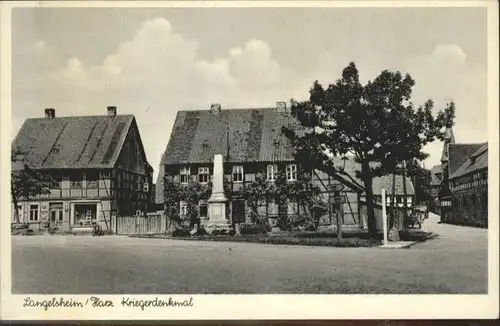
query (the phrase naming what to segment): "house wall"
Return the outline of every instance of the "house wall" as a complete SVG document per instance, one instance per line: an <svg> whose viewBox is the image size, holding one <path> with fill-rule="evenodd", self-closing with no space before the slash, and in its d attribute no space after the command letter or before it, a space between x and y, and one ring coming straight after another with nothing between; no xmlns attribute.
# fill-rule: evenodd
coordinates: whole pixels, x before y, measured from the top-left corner
<svg viewBox="0 0 500 326"><path fill-rule="evenodd" d="M117 202L117 214L123 216L135 215L139 209L144 215L148 210L151 199L153 185L152 178L152 172L148 168L148 163L143 150L138 129L135 123L133 123L125 139L124 143L117 160L114 176Z"/></svg>
<svg viewBox="0 0 500 326"><path fill-rule="evenodd" d="M35 230L46 229L50 228L65 232L70 232L76 228L85 227L89 227L92 225L81 225L75 217L75 205L90 205L95 207L95 221L105 230L113 230L111 223L111 212L112 200L95 198L91 199L56 199L58 198L44 199L43 198L26 201L22 201L18 204L19 208L19 222L28 224L31 229ZM51 213L57 206L57 211L62 210L62 220L59 220L59 216L57 213L54 220L51 219ZM14 214L14 208L12 205L12 222L15 223Z"/></svg>
<svg viewBox="0 0 500 326"><path fill-rule="evenodd" d="M98 223L105 229L111 229L110 223L112 215L133 216L139 211L143 214L146 214L150 200L151 185L152 175L140 174L120 169L106 170L86 169L84 170L60 170L48 172L56 181L51 188L49 194L38 196L29 200L20 200L18 206L21 206L20 222L29 223L31 228L36 229L50 227L44 222L48 222L49 206L53 204L60 204L64 205L63 222L58 228L68 232L74 225L74 203L82 203L97 204ZM30 220L30 205L39 205L38 220ZM12 205L12 222L15 222L14 209ZM145 183L149 184L145 190Z"/></svg>
<svg viewBox="0 0 500 326"><path fill-rule="evenodd" d="M235 192L242 189L245 185L254 181L258 173L267 174L267 163L256 162L254 163L232 164L224 163L224 176L226 180L230 181L230 187ZM292 218L300 212L308 214L306 207L298 207L292 198L286 205L280 206L271 202L261 202L258 208L259 215L266 215L270 218L272 223L280 214L285 214ZM341 210L344 224L360 224L358 204L358 194L353 190L346 187L342 193L345 198L345 202L341 206ZM199 181L198 176L198 167L205 167L209 169L210 177L213 173L213 167L211 163L205 164L187 164L183 166L165 166L165 175L173 177L174 182L180 182L181 178L180 173L181 168L189 168L190 174L188 180L192 182ZM320 171L313 172L313 182L321 188L323 192L321 196L324 202L327 203L330 196L334 196L327 191L330 184L340 183L325 173ZM335 212L330 206L329 212L320 217L320 225L328 225L336 223ZM234 165L242 165L244 172L244 178L243 182L233 182L232 171ZM251 210L249 206L245 204L245 223L251 223ZM286 165L294 162L269 163L278 165L278 172L286 172ZM232 221L232 205L230 201L227 206L229 219ZM233 199L238 201L238 198Z"/></svg>
<svg viewBox="0 0 500 326"><path fill-rule="evenodd" d="M141 211L144 215L148 210L148 205L150 201L151 191L151 179L148 175L140 174L121 169L116 169L113 177L114 185L113 192L116 199L116 204L111 208L116 212L117 216L129 216L136 215L137 211Z"/></svg>
<svg viewBox="0 0 500 326"><path fill-rule="evenodd" d="M474 173L468 174L459 178L450 179L450 183L452 194L452 214L447 214L444 222L455 224L468 225L486 227L488 226L488 198L487 169L479 171L475 171Z"/></svg>

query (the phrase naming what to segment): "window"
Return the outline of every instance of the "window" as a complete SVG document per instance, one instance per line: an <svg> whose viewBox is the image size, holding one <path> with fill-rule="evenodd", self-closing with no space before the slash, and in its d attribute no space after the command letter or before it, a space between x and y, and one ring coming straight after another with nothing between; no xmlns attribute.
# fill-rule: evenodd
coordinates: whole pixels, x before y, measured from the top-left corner
<svg viewBox="0 0 500 326"><path fill-rule="evenodd" d="M30 205L29 217L29 221L38 221L39 219L39 205L35 204L36 205Z"/></svg>
<svg viewBox="0 0 500 326"><path fill-rule="evenodd" d="M54 175L52 176L51 177L51 189L61 189L62 187L62 177L59 175Z"/></svg>
<svg viewBox="0 0 500 326"><path fill-rule="evenodd" d="M94 172L90 172L86 174L86 182L87 188L97 188L98 186L98 173Z"/></svg>
<svg viewBox="0 0 500 326"><path fill-rule="evenodd" d="M199 206L199 216L202 217L208 217L208 206L206 201L200 201Z"/></svg>
<svg viewBox="0 0 500 326"><path fill-rule="evenodd" d="M198 181L201 183L207 183L209 179L209 168L207 167L199 167L198 170Z"/></svg>
<svg viewBox="0 0 500 326"><path fill-rule="evenodd" d="M136 191L139 191L143 189L143 184L142 184L140 176L136 176Z"/></svg>
<svg viewBox="0 0 500 326"><path fill-rule="evenodd" d="M233 178L233 182L242 182L244 181L244 177L243 166L233 166L232 171Z"/></svg>
<svg viewBox="0 0 500 326"><path fill-rule="evenodd" d="M183 184L187 184L189 180L190 173L190 169L187 167L185 167L180 170L180 182Z"/></svg>
<svg viewBox="0 0 500 326"><path fill-rule="evenodd" d="M295 164L288 164L286 168L286 177L288 181L296 181L297 179L297 165Z"/></svg>
<svg viewBox="0 0 500 326"><path fill-rule="evenodd" d="M76 176L72 176L71 183L71 188L80 188L82 187L82 183L81 179L77 179L77 177Z"/></svg>
<svg viewBox="0 0 500 326"><path fill-rule="evenodd" d="M93 224L97 222L97 204L74 204L74 220L73 222L75 226L88 226Z"/></svg>
<svg viewBox="0 0 500 326"><path fill-rule="evenodd" d="M288 202L287 207L287 214L290 215L294 215L298 213L298 206L297 202Z"/></svg>
<svg viewBox="0 0 500 326"><path fill-rule="evenodd" d="M276 165L268 165L267 168L267 180L270 181L275 181L276 179L278 170L278 166Z"/></svg>
<svg viewBox="0 0 500 326"><path fill-rule="evenodd" d="M275 201L271 200L268 204L268 215L273 216L277 216L279 212L279 206Z"/></svg>
<svg viewBox="0 0 500 326"><path fill-rule="evenodd" d="M180 215L181 217L185 217L187 214L187 203L185 201L181 201L180 204Z"/></svg>

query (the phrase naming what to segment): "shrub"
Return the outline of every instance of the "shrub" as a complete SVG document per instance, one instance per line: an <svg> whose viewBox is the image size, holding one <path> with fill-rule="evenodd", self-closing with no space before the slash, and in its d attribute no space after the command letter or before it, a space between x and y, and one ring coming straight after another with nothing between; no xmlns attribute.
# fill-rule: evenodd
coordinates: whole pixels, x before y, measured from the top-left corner
<svg viewBox="0 0 500 326"><path fill-rule="evenodd" d="M179 228L174 230L173 229L172 236L175 237L188 237L192 234L190 234L190 230L186 228Z"/></svg>
<svg viewBox="0 0 500 326"><path fill-rule="evenodd" d="M212 231L211 236L224 236L233 235L235 234L235 230L233 229L217 229Z"/></svg>
<svg viewBox="0 0 500 326"><path fill-rule="evenodd" d="M258 224L243 224L241 228L241 234L243 235L262 234L266 234L268 231L266 227L262 225Z"/></svg>
<svg viewBox="0 0 500 326"><path fill-rule="evenodd" d="M315 225L312 223L308 222L307 224L306 222L305 228L304 226L305 231L315 231L316 229Z"/></svg>
<svg viewBox="0 0 500 326"><path fill-rule="evenodd" d="M482 228L488 228L488 224L486 219L486 221L482 220L475 220L467 219L459 217L454 217L441 222L443 223L455 225L466 226Z"/></svg>
<svg viewBox="0 0 500 326"><path fill-rule="evenodd" d="M194 235L199 236L203 236L207 235L207 230L206 232L205 228L201 227L200 226L197 230L196 234Z"/></svg>

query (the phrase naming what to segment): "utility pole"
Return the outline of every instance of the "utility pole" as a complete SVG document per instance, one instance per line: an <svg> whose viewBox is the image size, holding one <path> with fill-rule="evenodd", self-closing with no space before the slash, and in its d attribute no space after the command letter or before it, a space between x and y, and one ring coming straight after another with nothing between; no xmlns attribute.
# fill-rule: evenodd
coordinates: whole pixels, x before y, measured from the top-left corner
<svg viewBox="0 0 500 326"><path fill-rule="evenodd" d="M407 222L408 218L407 209L407 197L406 178L406 160L404 160L403 163L403 169L402 173L403 183L403 205L404 203L403 210L403 225L406 230L407 226Z"/></svg>

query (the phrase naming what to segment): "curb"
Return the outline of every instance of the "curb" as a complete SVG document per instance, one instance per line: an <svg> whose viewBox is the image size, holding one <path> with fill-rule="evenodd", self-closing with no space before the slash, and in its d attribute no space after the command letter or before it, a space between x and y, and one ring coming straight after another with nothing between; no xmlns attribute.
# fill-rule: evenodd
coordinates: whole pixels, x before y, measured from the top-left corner
<svg viewBox="0 0 500 326"><path fill-rule="evenodd" d="M423 239L419 241L416 241L410 244L406 247L404 248L408 248L414 245L414 244L426 242L426 241L431 240L438 237L440 235L436 233L432 233Z"/></svg>
<svg viewBox="0 0 500 326"><path fill-rule="evenodd" d="M354 249L364 248L365 249L376 247L376 245L372 246L346 246L324 245L311 244L295 243L270 243L258 241L236 241L220 240L200 239L184 237L177 237L165 236L157 237L159 236L137 235L129 235L129 237L138 238L143 238L163 240L195 241L210 242L214 243L218 242L229 243L242 243L262 245L283 246L295 246L314 247L331 248Z"/></svg>
<svg viewBox="0 0 500 326"><path fill-rule="evenodd" d="M420 240L409 242L403 245L396 247L384 247L384 245L374 247L374 248L381 249L408 249L412 246L419 243L422 243L435 238L439 236L439 234L435 233L431 233L426 237Z"/></svg>

